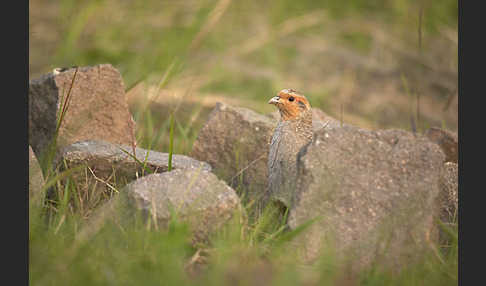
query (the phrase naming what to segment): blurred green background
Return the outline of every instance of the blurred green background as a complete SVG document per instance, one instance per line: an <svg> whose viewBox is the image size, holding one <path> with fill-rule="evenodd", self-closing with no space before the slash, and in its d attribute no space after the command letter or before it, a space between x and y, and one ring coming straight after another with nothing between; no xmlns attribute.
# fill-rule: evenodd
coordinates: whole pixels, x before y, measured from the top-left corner
<svg viewBox="0 0 486 286"><path fill-rule="evenodd" d="M29 6L29 76L34 78L57 67L79 66L111 63L121 72L127 91L127 97L138 125L138 136L144 146L163 150L166 146L163 140L155 144L143 141L142 137L150 137L167 122L168 114L177 108L178 136L186 136L176 152L187 153L208 113L217 101L250 108L266 114L275 110L266 102L282 88L292 88L303 92L310 100L312 106L320 108L333 117L367 129L398 128L423 132L427 127L436 126L458 131L457 100L458 62L458 14L457 1L404 0L304 1L283 0L279 1L242 1L220 0L155 1L101 0L82 1L66 0L57 1L31 0Z"/></svg>

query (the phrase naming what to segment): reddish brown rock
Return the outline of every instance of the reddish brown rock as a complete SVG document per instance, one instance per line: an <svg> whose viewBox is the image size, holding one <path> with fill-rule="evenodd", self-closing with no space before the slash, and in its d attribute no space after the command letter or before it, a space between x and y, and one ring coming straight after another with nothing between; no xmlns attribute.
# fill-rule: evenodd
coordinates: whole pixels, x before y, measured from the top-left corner
<svg viewBox="0 0 486 286"><path fill-rule="evenodd" d="M36 200L36 201L40 199L40 195L44 182L43 174L37 159L30 145L29 148L29 200Z"/></svg>
<svg viewBox="0 0 486 286"><path fill-rule="evenodd" d="M134 123L125 98L124 84L120 74L111 64L103 64L95 66L79 68L73 83L76 68L58 69L29 82L29 143L35 153L39 156L53 139L62 104L72 86L67 110L59 131L58 146L62 147L81 140L93 140L97 139L119 144L125 144L130 145L134 143Z"/></svg>

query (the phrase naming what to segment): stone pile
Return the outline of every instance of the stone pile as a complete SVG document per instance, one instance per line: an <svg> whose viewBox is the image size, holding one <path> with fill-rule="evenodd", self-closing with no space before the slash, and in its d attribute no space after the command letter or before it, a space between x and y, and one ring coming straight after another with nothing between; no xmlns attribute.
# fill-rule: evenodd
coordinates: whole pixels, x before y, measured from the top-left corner
<svg viewBox="0 0 486 286"><path fill-rule="evenodd" d="M29 82L29 192L31 199L42 190L44 178L35 156L43 156L49 147L54 145L56 153L53 166L60 170L79 169L68 177L79 187L98 192L116 189L115 196L100 209L117 209L118 213L99 212L116 218L122 211L124 216L139 213L154 226L164 228L173 217L188 223L193 231L195 241L207 238L210 233L222 227L241 207L242 199L259 202L265 197L269 175L267 165L270 141L278 120L278 113L263 115L248 109L217 103L194 143L190 157L174 153L172 160L173 170L168 171L169 154L135 147L134 124L126 102L123 81L118 71L110 65L93 66L58 70ZM295 187L286 194L283 204L288 210L288 227L293 230L312 222L304 232L293 241L293 247L297 248L306 262L313 262L329 247L338 252L340 258L354 258L344 262L357 270L377 262L393 269L398 269L420 258L431 243L436 243L441 235L437 221L455 223L458 207L458 139L456 134L439 128L430 128L423 136L402 130L366 130L340 122L315 107L312 111L314 135L311 142L301 148L295 159ZM61 115L68 93L69 97L67 112ZM61 116L65 117L56 135L57 123Z"/></svg>

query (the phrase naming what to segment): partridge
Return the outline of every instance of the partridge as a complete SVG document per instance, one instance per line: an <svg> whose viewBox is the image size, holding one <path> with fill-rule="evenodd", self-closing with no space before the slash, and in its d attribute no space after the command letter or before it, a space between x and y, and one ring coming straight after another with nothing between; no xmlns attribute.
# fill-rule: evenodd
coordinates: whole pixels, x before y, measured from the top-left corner
<svg viewBox="0 0 486 286"><path fill-rule="evenodd" d="M270 99L269 104L275 105L278 109L280 114L280 118L272 137L270 145L268 160L268 187L265 194L264 201L265 204L271 201L279 201L287 207L291 206L295 190L296 176L297 169L296 167L297 155L301 148L311 141L313 136L312 117L312 112L310 104L306 97L293 89L284 89L279 92L278 95Z"/></svg>

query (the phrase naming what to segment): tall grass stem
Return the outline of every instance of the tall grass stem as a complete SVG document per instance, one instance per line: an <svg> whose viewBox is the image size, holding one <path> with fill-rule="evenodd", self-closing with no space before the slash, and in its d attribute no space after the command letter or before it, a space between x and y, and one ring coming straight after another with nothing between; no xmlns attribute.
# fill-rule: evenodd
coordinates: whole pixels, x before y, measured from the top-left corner
<svg viewBox="0 0 486 286"><path fill-rule="evenodd" d="M174 114L171 114L170 119L170 126L169 141L170 139L169 146L169 152L168 167L168 171L171 171L172 169L172 160L173 150L174 132Z"/></svg>

